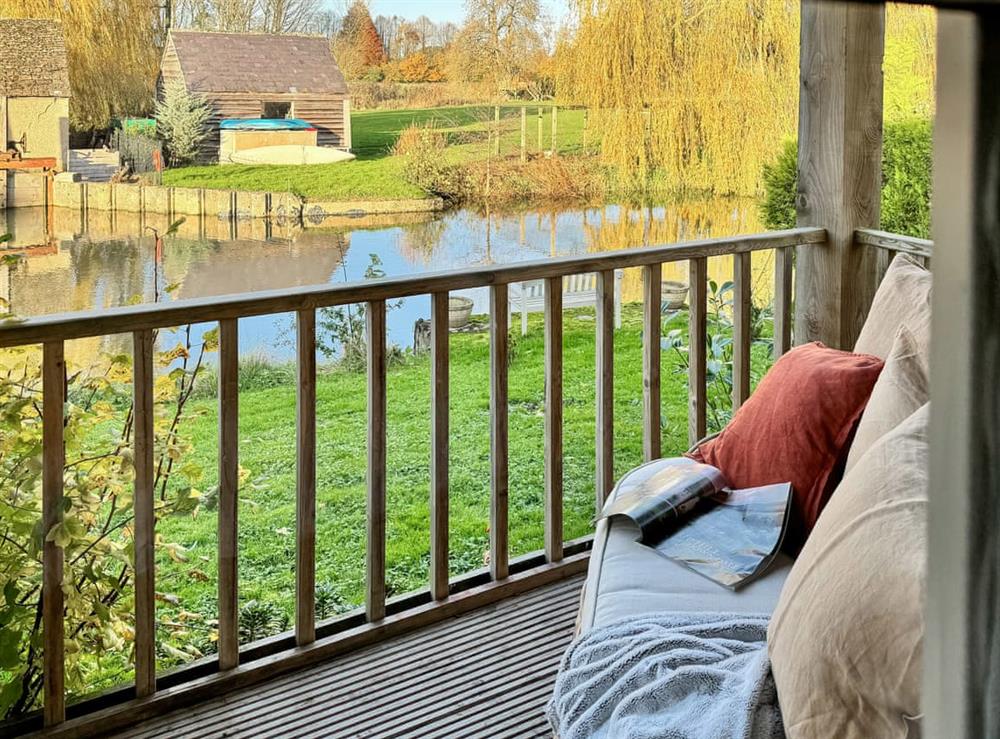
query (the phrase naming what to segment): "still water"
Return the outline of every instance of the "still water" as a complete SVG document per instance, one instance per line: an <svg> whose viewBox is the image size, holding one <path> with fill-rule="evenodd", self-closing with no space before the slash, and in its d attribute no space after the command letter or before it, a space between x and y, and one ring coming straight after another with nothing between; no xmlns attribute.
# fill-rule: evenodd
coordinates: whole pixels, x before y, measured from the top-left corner
<svg viewBox="0 0 1000 739"><path fill-rule="evenodd" d="M22 256L19 261L0 265L0 293L16 315L27 316L97 309L139 302L168 301L235 293L362 280L374 259L391 276L616 250L631 247L761 231L754 201L711 199L638 209L614 205L580 210L538 210L499 215L460 210L437 215L405 215L330 219L307 227L258 221L231 222L212 218L186 220L157 254L154 230L166 230L166 219L135 214L33 209L0 211L0 232L13 234L5 250ZM288 337L292 319L285 315L247 318L240 321L240 348L242 354L257 353L279 360L293 356ZM388 315L390 340L404 347L411 344L415 320L429 316L429 297L409 298ZM73 342L69 353L87 355L124 349L125 336ZM758 254L754 262L755 299L768 300L771 293L769 254ZM628 270L622 278L622 298L626 303L642 296L639 270ZM710 275L719 281L730 278L730 259L710 260ZM487 311L486 288L459 292L475 300L474 312ZM664 279L686 281L686 264L664 265Z"/></svg>

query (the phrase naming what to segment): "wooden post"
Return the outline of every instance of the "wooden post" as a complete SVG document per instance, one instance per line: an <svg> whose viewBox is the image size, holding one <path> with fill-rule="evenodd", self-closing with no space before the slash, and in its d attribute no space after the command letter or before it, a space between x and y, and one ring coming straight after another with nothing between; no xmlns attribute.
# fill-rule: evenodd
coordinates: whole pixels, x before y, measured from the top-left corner
<svg viewBox="0 0 1000 739"><path fill-rule="evenodd" d="M500 151L500 126L501 116L500 105L495 106L494 123L494 133L495 137L494 148L494 154L499 157Z"/></svg>
<svg viewBox="0 0 1000 739"><path fill-rule="evenodd" d="M544 464L545 468L545 497L544 510L545 532L544 544L547 562L559 562L563 556L563 353L562 277L551 277L545 279L544 298L545 339L544 352L545 376Z"/></svg>
<svg viewBox="0 0 1000 739"><path fill-rule="evenodd" d="M1000 130L1000 9L994 6L975 13L938 11L937 112L935 124L933 234L940 253L933 261L932 333L928 532L929 539L923 699L923 736L962 739L997 736L997 704L1000 699L1000 652L997 648L997 625L1000 621L1000 548L996 542L1000 508L1000 446L997 442L1000 396L995 380L1000 358Z"/></svg>
<svg viewBox="0 0 1000 739"><path fill-rule="evenodd" d="M597 273L596 320L596 472L596 511L600 512L614 486L614 447L613 424L614 405L613 386L614 329L613 318L614 290L614 270L604 270Z"/></svg>
<svg viewBox="0 0 1000 739"><path fill-rule="evenodd" d="M508 321L509 317L508 296L509 287L506 283L490 287L490 394L491 442L490 459L491 469L490 536L490 569L493 580L502 580L508 577L508 489L509 435L508 412Z"/></svg>
<svg viewBox="0 0 1000 739"><path fill-rule="evenodd" d="M520 149L521 161L525 162L527 158L527 117L526 106L521 106L521 134Z"/></svg>
<svg viewBox="0 0 1000 739"><path fill-rule="evenodd" d="M557 154L557 137L558 115L558 108L554 105L552 109L551 126L551 148L553 156Z"/></svg>
<svg viewBox="0 0 1000 739"><path fill-rule="evenodd" d="M588 141L589 117L589 109L583 109L583 120L582 143L582 147L583 153L587 153Z"/></svg>
<svg viewBox="0 0 1000 739"><path fill-rule="evenodd" d="M853 231L859 227L878 227L881 179L884 19L885 5L817 0L803 0L801 8L800 94L797 207L799 224L825 227L830 237L826 247L797 249L795 340L800 343L818 340L836 348L851 349L865 319L879 279L878 268L882 260L876 250L854 246Z"/></svg>
<svg viewBox="0 0 1000 739"><path fill-rule="evenodd" d="M430 589L433 598L440 600L449 596L449 345L449 295L446 291L431 295L431 472L430 515L431 528L430 555Z"/></svg>
<svg viewBox="0 0 1000 739"><path fill-rule="evenodd" d="M303 646L315 641L316 460L316 355L315 310L308 309L297 312L297 362L298 382L296 405L296 607L295 633L297 646Z"/></svg>
<svg viewBox="0 0 1000 739"><path fill-rule="evenodd" d="M219 613L218 624L219 666L223 671L237 667L239 660L238 623L238 450L239 443L238 412L238 319L224 319L219 322L220 333L218 394L219 404L219 452L218 456L219 476L218 511L218 587Z"/></svg>
<svg viewBox="0 0 1000 739"><path fill-rule="evenodd" d="M43 711L45 727L63 723L65 716L64 675L64 599L62 587L64 559L64 549L48 539L48 532L63 520L63 506L65 453L64 440L64 407L66 391L66 380L63 341L54 341L43 344L43 368L42 373L43 395L42 492L42 525L45 533L42 556Z"/></svg>
<svg viewBox="0 0 1000 739"><path fill-rule="evenodd" d="M367 535L366 566L366 614L369 622L381 621L385 616L386 587L385 576L386 498L387 457L386 448L386 407L387 403L386 372L386 304L384 300L368 301L366 326L368 350L367 372L368 406Z"/></svg>
<svg viewBox="0 0 1000 739"><path fill-rule="evenodd" d="M538 151L544 151L543 146L543 108L539 106L537 114L537 131Z"/></svg>
<svg viewBox="0 0 1000 739"><path fill-rule="evenodd" d="M645 267L643 271L643 389L643 436L644 462L660 458L661 452L661 341L662 265L656 264Z"/></svg>
<svg viewBox="0 0 1000 739"><path fill-rule="evenodd" d="M155 376L153 367L154 335L151 330L136 331L133 336L133 408L134 426L133 453L135 476L133 499L134 524L135 600L135 681L137 697L149 696L155 692L156 661L155 656L155 567L154 551L155 531L154 498L154 419L153 388Z"/></svg>
<svg viewBox="0 0 1000 739"><path fill-rule="evenodd" d="M689 282L689 393L688 412L689 444L693 446L697 442L705 437L707 429L707 387L706 383L707 363L707 258L702 257L689 260L688 266Z"/></svg>

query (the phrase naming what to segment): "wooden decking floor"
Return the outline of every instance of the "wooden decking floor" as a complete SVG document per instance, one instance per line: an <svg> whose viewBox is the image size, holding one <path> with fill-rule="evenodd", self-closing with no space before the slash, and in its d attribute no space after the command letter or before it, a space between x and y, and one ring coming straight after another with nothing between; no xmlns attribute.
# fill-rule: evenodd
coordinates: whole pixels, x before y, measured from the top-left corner
<svg viewBox="0 0 1000 739"><path fill-rule="evenodd" d="M576 577L528 593L263 684L240 690L201 704L164 715L117 735L120 739L142 737L194 738L199 737L343 737L380 739L391 737L551 737L544 712L562 653L572 639L582 578Z"/></svg>

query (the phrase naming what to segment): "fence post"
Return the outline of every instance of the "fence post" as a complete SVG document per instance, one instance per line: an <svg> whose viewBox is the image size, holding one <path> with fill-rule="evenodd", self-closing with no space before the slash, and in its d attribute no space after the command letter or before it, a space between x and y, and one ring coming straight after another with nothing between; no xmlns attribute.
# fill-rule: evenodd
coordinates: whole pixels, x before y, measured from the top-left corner
<svg viewBox="0 0 1000 739"><path fill-rule="evenodd" d="M521 106L521 138L520 147L521 161L525 162L527 158L527 121L526 106Z"/></svg>
<svg viewBox="0 0 1000 739"><path fill-rule="evenodd" d="M538 147L539 151L543 151L543 108L539 106L537 116L537 129Z"/></svg>
<svg viewBox="0 0 1000 739"><path fill-rule="evenodd" d="M494 113L495 131L494 154L499 157L500 151L500 121L501 119L500 106L496 105Z"/></svg>
<svg viewBox="0 0 1000 739"><path fill-rule="evenodd" d="M558 110L557 106L553 106L552 110L551 129L551 149L554 156L557 151L557 126Z"/></svg>

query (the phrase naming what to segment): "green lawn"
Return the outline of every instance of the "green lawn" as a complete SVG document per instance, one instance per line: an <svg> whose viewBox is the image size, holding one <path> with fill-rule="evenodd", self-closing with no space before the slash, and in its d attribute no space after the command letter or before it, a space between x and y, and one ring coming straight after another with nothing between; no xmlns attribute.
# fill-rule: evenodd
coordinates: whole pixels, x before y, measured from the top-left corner
<svg viewBox="0 0 1000 739"><path fill-rule="evenodd" d="M352 113L353 148L358 157L356 161L327 165L239 165L186 167L168 170L163 173L163 184L170 186L283 192L289 191L312 200L376 200L420 198L428 195L407 181L404 175L402 158L391 153L400 132L411 124L430 125L447 133L449 142L446 156L455 163L485 158L490 150L486 133L494 119L494 106L462 106L398 111L360 111ZM569 153L579 150L582 142L583 112L569 109L558 112L557 142L560 152ZM520 152L520 107L503 105L501 125L501 154L513 156ZM537 106L529 107L528 126L528 151L538 152L537 129ZM551 106L543 106L543 149L551 149Z"/></svg>
<svg viewBox="0 0 1000 739"><path fill-rule="evenodd" d="M246 472L240 495L239 566L241 603L256 600L276 604L285 614L294 615L295 483L295 387L288 385L240 393L240 463ZM366 387L364 374L337 370L321 374L318 384L318 471L317 580L328 601L342 608L362 604L364 592L366 437ZM390 596L425 588L428 579L429 537L430 381L427 357L408 358L390 369L388 379L388 465L387 583ZM489 457L488 333L451 336L450 425L450 563L453 575L483 567L488 549ZM543 336L541 316L532 315L527 338L513 331L510 376L510 543L512 557L543 548ZM594 311L580 308L565 313L564 402L565 539L569 540L591 532L594 509ZM163 549L159 552L157 589L178 596L177 605L161 604L164 613L193 610L211 617L216 611L216 512L209 507L194 517L165 519L158 530L164 541L179 542L189 551L185 563L172 560ZM641 309L635 304L623 310L623 328L615 332L615 473L617 477L641 462ZM664 455L677 455L687 447L687 385L677 353L663 353ZM206 470L205 489L215 485L218 401L206 399L197 402L200 415L185 427L197 450L185 461ZM766 349L754 347L755 376L768 364Z"/></svg>

